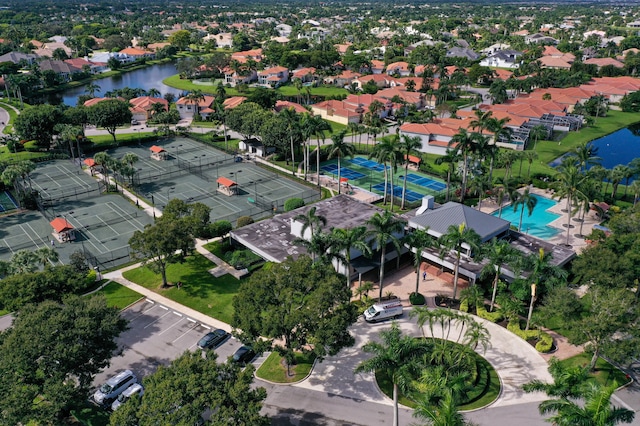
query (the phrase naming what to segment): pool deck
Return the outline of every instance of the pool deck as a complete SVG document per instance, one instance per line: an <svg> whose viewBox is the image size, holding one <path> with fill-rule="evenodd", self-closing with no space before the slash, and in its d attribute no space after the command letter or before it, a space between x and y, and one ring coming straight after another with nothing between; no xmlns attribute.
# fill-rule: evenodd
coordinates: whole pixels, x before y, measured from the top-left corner
<svg viewBox="0 0 640 426"><path fill-rule="evenodd" d="M552 199L559 203L547 210L561 216L548 225L561 231L557 235L546 241L554 244L563 245L567 243L567 231L566 226L568 218L568 214L566 211L566 198L559 199L553 197L553 192L546 190L530 187L530 193ZM599 224L600 220L596 219L595 212L591 211L584 216L584 223L582 223L582 230L580 228L581 223L578 214L574 216L571 222L572 227L570 231L568 244L572 246L572 248L578 255L587 245L586 240L578 235L581 231L581 235L588 235L592 232L593 226ZM498 210L499 206L494 200L486 199L482 201L481 211L490 214ZM503 202L503 207L510 204L510 200Z"/></svg>

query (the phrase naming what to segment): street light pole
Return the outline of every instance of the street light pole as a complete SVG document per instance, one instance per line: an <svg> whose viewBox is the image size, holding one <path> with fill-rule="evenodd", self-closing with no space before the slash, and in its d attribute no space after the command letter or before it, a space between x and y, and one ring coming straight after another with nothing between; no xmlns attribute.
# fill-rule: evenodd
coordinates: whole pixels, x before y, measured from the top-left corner
<svg viewBox="0 0 640 426"><path fill-rule="evenodd" d="M531 299L529 309L526 326L525 331L529 330L530 323L532 315L535 299L536 301L536 284L531 284Z"/></svg>

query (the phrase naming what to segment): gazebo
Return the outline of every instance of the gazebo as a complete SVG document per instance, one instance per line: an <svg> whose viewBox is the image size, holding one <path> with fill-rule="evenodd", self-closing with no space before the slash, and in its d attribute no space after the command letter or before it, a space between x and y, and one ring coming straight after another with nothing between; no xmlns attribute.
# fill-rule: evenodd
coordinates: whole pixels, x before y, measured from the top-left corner
<svg viewBox="0 0 640 426"><path fill-rule="evenodd" d="M75 230L71 224L64 218L57 217L49 223L53 229L52 235L60 242L66 242L71 241L76 239Z"/></svg>
<svg viewBox="0 0 640 426"><path fill-rule="evenodd" d="M225 177L219 177L217 180L218 188L217 186L217 191L222 193L228 196L237 195L238 191L237 183L230 179Z"/></svg>
<svg viewBox="0 0 640 426"><path fill-rule="evenodd" d="M417 170L419 169L419 166L422 161L421 157L410 155L405 155L404 158L405 161L408 162L410 168Z"/></svg>
<svg viewBox="0 0 640 426"><path fill-rule="evenodd" d="M88 158L83 161L83 162L90 170L92 176L93 176L95 171L101 171L99 170L98 169L99 165L97 164L93 158Z"/></svg>
<svg viewBox="0 0 640 426"><path fill-rule="evenodd" d="M167 159L167 152L164 148L154 145L150 147L151 155L151 159L153 159L157 161L163 161Z"/></svg>

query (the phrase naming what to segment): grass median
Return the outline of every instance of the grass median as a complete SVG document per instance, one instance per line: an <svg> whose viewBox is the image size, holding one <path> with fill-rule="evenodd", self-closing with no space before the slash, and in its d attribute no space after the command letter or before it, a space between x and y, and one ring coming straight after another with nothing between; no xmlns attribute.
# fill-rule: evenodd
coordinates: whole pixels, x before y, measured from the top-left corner
<svg viewBox="0 0 640 426"><path fill-rule="evenodd" d="M167 288L160 288L162 282L161 275L153 272L147 267L141 267L124 272L123 276L127 279L185 306L229 324L231 322L234 310L232 301L238 291L241 281L228 274L217 278L207 272L216 265L198 253L186 258L185 262L169 265L167 269L167 278L170 283L182 282L182 288L171 285Z"/></svg>
<svg viewBox="0 0 640 426"><path fill-rule="evenodd" d="M630 380L624 372L602 358L598 358L595 369L594 371L590 373L590 377L599 384L605 386L609 386L615 381L619 387L620 386L627 384ZM591 355L585 352L582 353L561 361L560 364L565 367L584 367L589 365L591 360Z"/></svg>

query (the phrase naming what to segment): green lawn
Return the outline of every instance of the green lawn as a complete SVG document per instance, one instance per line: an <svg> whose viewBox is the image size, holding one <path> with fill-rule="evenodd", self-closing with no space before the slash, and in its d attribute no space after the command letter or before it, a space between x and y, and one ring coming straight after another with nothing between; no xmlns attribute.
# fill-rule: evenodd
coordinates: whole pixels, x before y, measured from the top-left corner
<svg viewBox="0 0 640 426"><path fill-rule="evenodd" d="M140 140L145 141L146 139L158 137L152 132L139 132L119 134L116 131L116 142L121 143L132 141L136 141ZM113 137L109 134L104 135L89 136L89 139L98 147L102 145L108 145L113 143Z"/></svg>
<svg viewBox="0 0 640 426"><path fill-rule="evenodd" d="M31 152L23 151L16 153L11 153L6 146L0 146L0 161L13 162L27 160L32 160L43 157L47 156L49 154L42 152Z"/></svg>
<svg viewBox="0 0 640 426"><path fill-rule="evenodd" d="M339 87L331 86L320 86L316 87L310 87L310 94L313 96L322 96L326 97L331 96L340 96L349 94L348 90ZM286 96L298 96L299 94L298 90L292 85L286 85L278 88L277 90L281 95ZM306 88L302 88L302 96L306 96Z"/></svg>
<svg viewBox="0 0 640 426"><path fill-rule="evenodd" d="M106 297L108 306L123 309L132 304L143 297L142 295L116 282L111 281L97 293L103 294Z"/></svg>
<svg viewBox="0 0 640 426"><path fill-rule="evenodd" d="M607 386L612 384L615 381L619 387L629 382L629 380L624 372L620 370L602 358L598 358L595 371L591 373L591 378L595 380L599 384ZM591 355L583 352L582 353L567 359L563 360L560 362L563 366L572 367L580 366L581 367L590 365Z"/></svg>
<svg viewBox="0 0 640 426"><path fill-rule="evenodd" d="M269 356L256 372L256 377L276 383L293 383L303 380L310 372L314 362L315 356L311 354L296 353L296 364L291 366L292 377L287 377L287 370L282 357L276 352L272 352Z"/></svg>
<svg viewBox="0 0 640 426"><path fill-rule="evenodd" d="M167 276L169 283L182 282L183 286L179 289L173 286L165 289L160 288L162 282L160 274L156 274L146 267L137 268L123 273L124 277L172 300L205 314L227 323L231 322L233 314L232 301L237 292L241 282L234 277L228 274L218 278L213 277L208 271L216 265L198 253L187 258L183 264L171 264L167 269Z"/></svg>

